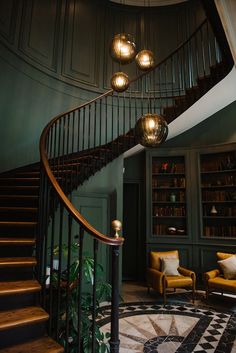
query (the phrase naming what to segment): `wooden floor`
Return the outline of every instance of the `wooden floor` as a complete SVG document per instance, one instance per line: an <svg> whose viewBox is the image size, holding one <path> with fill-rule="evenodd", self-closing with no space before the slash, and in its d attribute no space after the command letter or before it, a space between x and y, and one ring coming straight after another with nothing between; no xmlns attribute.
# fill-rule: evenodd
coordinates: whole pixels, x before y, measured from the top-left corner
<svg viewBox="0 0 236 353"><path fill-rule="evenodd" d="M147 288L145 283L141 283L137 282L128 281L122 283L122 290L121 297L125 303L132 302L151 302L149 301L158 302L162 302L162 298L161 295L153 290L150 291L150 294L147 293ZM224 310L228 310L236 312L236 295L231 295L223 294L225 295L218 294L214 294L210 295L208 304L205 299L205 291L199 289L197 292L195 304L196 306L209 305L215 308ZM167 296L167 303L177 301L186 302L190 302L192 297L191 292L183 289L177 289L175 293L170 289Z"/></svg>

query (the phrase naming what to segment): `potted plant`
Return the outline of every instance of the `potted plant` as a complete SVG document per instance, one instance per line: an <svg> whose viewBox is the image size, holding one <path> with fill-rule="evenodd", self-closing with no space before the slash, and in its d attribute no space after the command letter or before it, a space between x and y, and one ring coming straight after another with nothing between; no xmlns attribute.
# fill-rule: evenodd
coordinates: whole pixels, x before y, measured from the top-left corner
<svg viewBox="0 0 236 353"><path fill-rule="evenodd" d="M68 351L71 353L76 353L78 345L78 286L79 266L80 268L79 260L75 257L78 253L79 244L76 242L71 245L71 251L73 254L74 259L71 264L69 271L65 270L62 270L60 276L59 276L58 269L53 271L51 278L52 284L55 289L58 288L59 277L60 278L61 301L60 310L59 333L59 342L64 346L68 346ZM94 259L87 254L84 254L82 267L84 283L88 289L87 291L82 293L82 312L80 320L81 320L81 333L83 352L86 353L91 353L92 333L92 308L93 302L92 291L88 288L93 286L94 280ZM103 280L103 269L101 265L97 263L96 270L97 275L96 296L96 317L103 315L103 311L101 303L111 299L111 285ZM99 353L105 353L110 352L110 349L108 341L110 334L108 333L104 334L100 329L98 325L95 326L96 352ZM68 256L68 247L63 244L62 247L62 253L65 258ZM66 315L69 315L69 337L67 337L66 322ZM53 251L53 256L58 255L59 248L57 245ZM69 295L67 298L67 289L69 285Z"/></svg>

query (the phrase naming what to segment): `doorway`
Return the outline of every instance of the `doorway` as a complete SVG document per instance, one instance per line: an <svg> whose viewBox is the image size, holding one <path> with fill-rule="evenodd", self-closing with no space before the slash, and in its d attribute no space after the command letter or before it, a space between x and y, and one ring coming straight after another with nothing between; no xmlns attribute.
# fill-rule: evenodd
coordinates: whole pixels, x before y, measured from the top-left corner
<svg viewBox="0 0 236 353"><path fill-rule="evenodd" d="M141 244L142 240L142 236L141 231L142 227L141 210L141 205L140 182L130 182L128 183L124 183L123 206L123 230L125 241L123 246L122 267L122 279L126 281L129 280L134 281L138 281L143 279L143 266L144 261L142 249L145 247Z"/></svg>

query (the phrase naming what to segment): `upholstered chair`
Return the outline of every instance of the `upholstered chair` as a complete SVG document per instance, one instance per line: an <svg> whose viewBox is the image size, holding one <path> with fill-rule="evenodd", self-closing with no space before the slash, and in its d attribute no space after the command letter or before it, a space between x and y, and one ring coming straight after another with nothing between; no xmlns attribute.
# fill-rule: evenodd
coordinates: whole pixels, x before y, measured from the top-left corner
<svg viewBox="0 0 236 353"><path fill-rule="evenodd" d="M166 304L166 290L169 288L177 289L175 288L192 288L192 295L193 303L195 296L196 280L196 276L194 272L185 268L179 266L179 257L178 250L174 250L172 251L158 252L150 251L149 266L147 272L147 279L148 293L151 287L158 292L163 295L164 304Z"/></svg>
<svg viewBox="0 0 236 353"><path fill-rule="evenodd" d="M231 253L227 253L217 252L216 254L217 256L218 268L207 272L204 274L204 278L206 287L206 299L208 299L210 293L214 291L222 293L231 293L236 294L236 254Z"/></svg>

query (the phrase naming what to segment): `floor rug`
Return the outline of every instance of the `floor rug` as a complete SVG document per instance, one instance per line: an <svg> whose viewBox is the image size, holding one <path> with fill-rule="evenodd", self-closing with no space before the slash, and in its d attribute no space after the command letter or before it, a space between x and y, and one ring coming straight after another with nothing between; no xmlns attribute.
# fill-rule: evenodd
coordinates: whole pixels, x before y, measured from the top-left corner
<svg viewBox="0 0 236 353"><path fill-rule="evenodd" d="M211 308L195 306L190 304L178 303L172 303L164 307L161 305L145 302L147 303L135 303L121 304L119 310L120 353L157 353L196 353L236 353L236 346L235 342L236 332L236 314L229 312L221 312ZM104 311L104 317L98 322L103 332L110 332L110 311L108 306Z"/></svg>

